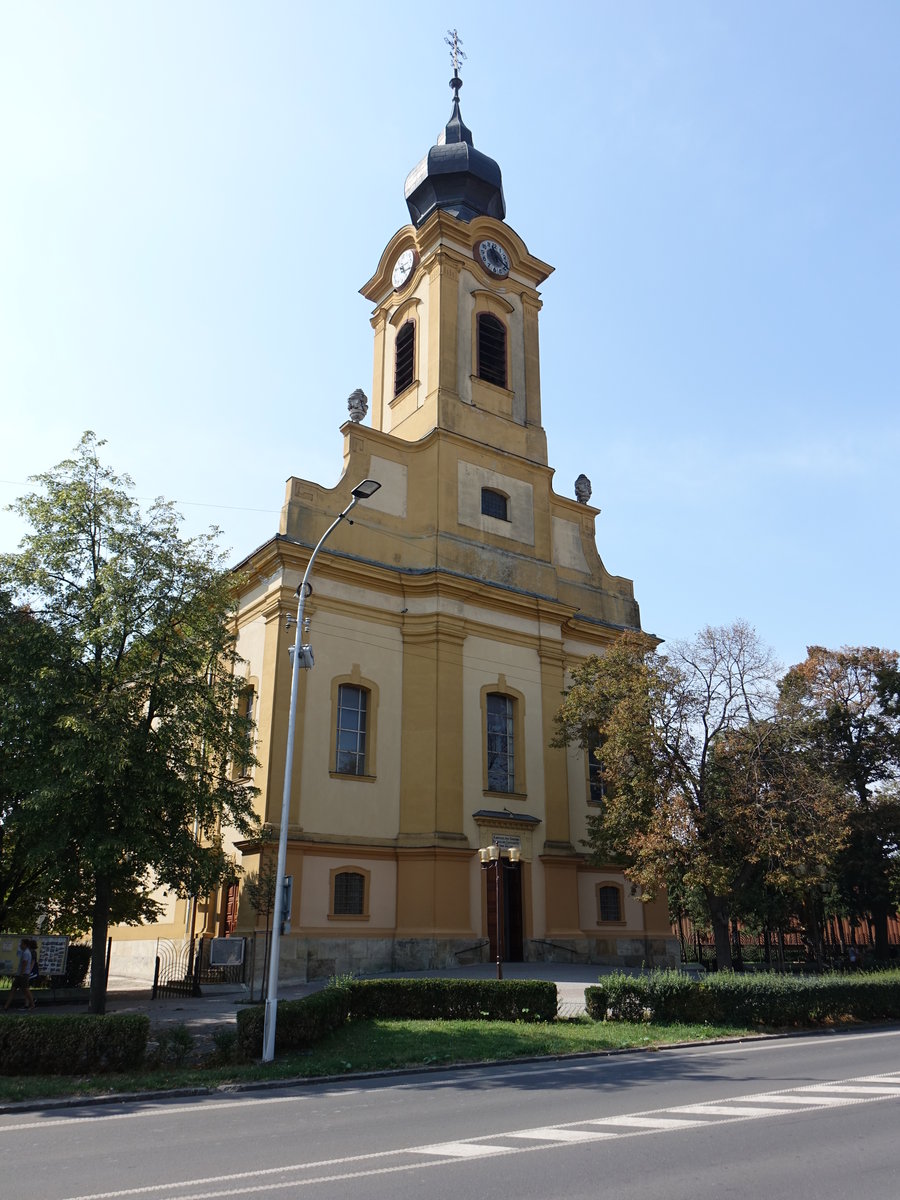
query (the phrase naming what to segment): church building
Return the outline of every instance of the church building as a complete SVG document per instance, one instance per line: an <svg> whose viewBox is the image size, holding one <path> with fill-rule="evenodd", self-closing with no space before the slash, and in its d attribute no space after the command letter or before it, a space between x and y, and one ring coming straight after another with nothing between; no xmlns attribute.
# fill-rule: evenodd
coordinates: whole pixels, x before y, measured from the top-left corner
<svg viewBox="0 0 900 1200"><path fill-rule="evenodd" d="M589 480L580 475L573 498L555 493L542 417L539 341L540 286L552 271L506 222L500 166L476 147L460 113L458 70L453 72L451 118L404 185L410 220L389 240L361 292L371 303L374 365L370 406L361 390L352 394L333 486L290 477L278 533L237 566L245 580L238 611L238 648L246 675L245 703L255 719L259 816L277 834L281 817L297 591L312 550L363 479L381 484L334 531L316 559L304 608L314 665L300 671L286 861L292 885L288 932L281 938L281 977L299 981L338 973L453 967L492 959L673 966L679 960L663 897L643 903L617 864L591 865L583 845L588 814L603 800L598 768L582 750L550 748L568 669L641 625L631 580L609 574L597 551ZM201 910L197 934L250 934L263 926L240 883ZM273 842L235 845L244 880L276 857Z"/></svg>

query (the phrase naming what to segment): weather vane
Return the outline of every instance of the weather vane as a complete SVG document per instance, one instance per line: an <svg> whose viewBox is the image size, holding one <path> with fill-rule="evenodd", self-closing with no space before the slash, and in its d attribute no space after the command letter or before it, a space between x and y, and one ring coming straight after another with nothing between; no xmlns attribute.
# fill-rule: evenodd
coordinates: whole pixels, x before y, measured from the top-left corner
<svg viewBox="0 0 900 1200"><path fill-rule="evenodd" d="M447 30L447 35L444 39L445 43L451 48L451 60L455 75L457 74L462 61L466 60L467 56L461 48L462 41L458 36L457 29Z"/></svg>

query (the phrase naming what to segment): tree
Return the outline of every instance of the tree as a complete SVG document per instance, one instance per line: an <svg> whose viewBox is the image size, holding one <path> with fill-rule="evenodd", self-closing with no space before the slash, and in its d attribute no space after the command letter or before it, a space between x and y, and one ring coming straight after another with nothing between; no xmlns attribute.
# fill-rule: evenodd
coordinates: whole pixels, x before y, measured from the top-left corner
<svg viewBox="0 0 900 1200"><path fill-rule="evenodd" d="M27 797L34 829L41 829L41 846L67 865L62 883L67 901L83 913L92 936L91 1012L105 1009L105 944L111 920L137 921L157 910L152 892L161 886L194 896L212 890L230 870L220 838L223 824L251 837L255 831L251 790L232 776L231 761L252 761L249 723L237 711L241 680L235 673L234 586L216 544L217 532L182 540L174 507L158 499L143 513L127 491L133 484L100 462L101 442L89 431L70 458L34 480L43 490L23 497L13 507L31 523L17 554L3 557L2 566L20 604L28 604L67 655L64 705L53 717L49 769L41 787Z"/></svg>
<svg viewBox="0 0 900 1200"><path fill-rule="evenodd" d="M642 639L624 636L603 658L593 657L573 672L573 683L559 712L556 745L575 740L584 747L596 740L607 792L602 809L590 818L588 843L598 859L617 857L626 863L629 876L649 895L673 875L703 896L713 930L719 967L730 967L729 914L738 895L759 874L771 886L784 886L802 861L805 867L827 860L842 837L843 818L834 793L810 762L801 726L778 713L774 660L748 625L738 622L728 627L703 629L692 642L675 644L667 655L655 654Z"/></svg>
<svg viewBox="0 0 900 1200"><path fill-rule="evenodd" d="M848 841L836 864L836 881L843 904L855 917L871 917L874 925L876 958L888 957L887 919L896 902L900 877L900 681L897 652L871 647L846 647L835 651L811 645L804 661L790 669L781 684L783 702L795 705L805 713L823 769L844 794L850 808Z"/></svg>
<svg viewBox="0 0 900 1200"><path fill-rule="evenodd" d="M277 880L277 862L270 857L261 862L259 871L248 875L245 880L244 893L250 906L259 918L265 919L264 957L262 974L263 984L262 1000L266 999L268 983L268 960L270 949L270 923L275 907Z"/></svg>
<svg viewBox="0 0 900 1200"><path fill-rule="evenodd" d="M53 728L63 710L67 657L62 651L52 629L27 609L16 606L6 591L0 590L0 929L28 932L38 927L41 917L47 915L47 896L57 887L59 871L58 859L43 845L44 839L34 825L30 797L48 786Z"/></svg>

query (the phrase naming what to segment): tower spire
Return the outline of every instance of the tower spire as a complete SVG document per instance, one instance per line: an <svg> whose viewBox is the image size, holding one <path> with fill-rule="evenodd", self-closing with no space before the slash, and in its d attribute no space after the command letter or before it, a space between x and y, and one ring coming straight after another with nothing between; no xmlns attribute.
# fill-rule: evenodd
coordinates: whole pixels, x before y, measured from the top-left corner
<svg viewBox="0 0 900 1200"><path fill-rule="evenodd" d="M465 125L461 116L459 93L464 83L459 74L460 63L468 57L461 48L462 42L458 36L457 29L448 30L444 41L450 48L451 63L453 67L453 77L448 83L453 92L453 99L450 119L438 138L438 144L449 144L465 142L471 146L473 142L471 132Z"/></svg>
<svg viewBox="0 0 900 1200"><path fill-rule="evenodd" d="M462 121L458 95L463 83L459 74L460 64L467 58L456 28L448 31L444 41L449 46L453 75L449 85L453 93L452 111L449 120L438 136L436 143L421 162L408 175L404 192L412 221L418 228L435 209L444 209L466 222L479 215L488 215L503 221L505 213L501 173L497 162L474 148L472 133Z"/></svg>

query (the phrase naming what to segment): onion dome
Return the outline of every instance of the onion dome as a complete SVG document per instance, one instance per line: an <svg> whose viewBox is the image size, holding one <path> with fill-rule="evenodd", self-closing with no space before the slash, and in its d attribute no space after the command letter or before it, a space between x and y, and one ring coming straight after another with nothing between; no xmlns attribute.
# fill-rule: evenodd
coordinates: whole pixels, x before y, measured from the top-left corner
<svg viewBox="0 0 900 1200"><path fill-rule="evenodd" d="M467 222L480 215L487 215L503 221L506 212L500 167L494 160L474 148L471 131L464 125L460 112L459 91L463 83L456 68L449 84L454 94L450 119L439 135L436 143L418 165L408 175L405 186L405 197L412 222L418 229L436 209L442 209Z"/></svg>

